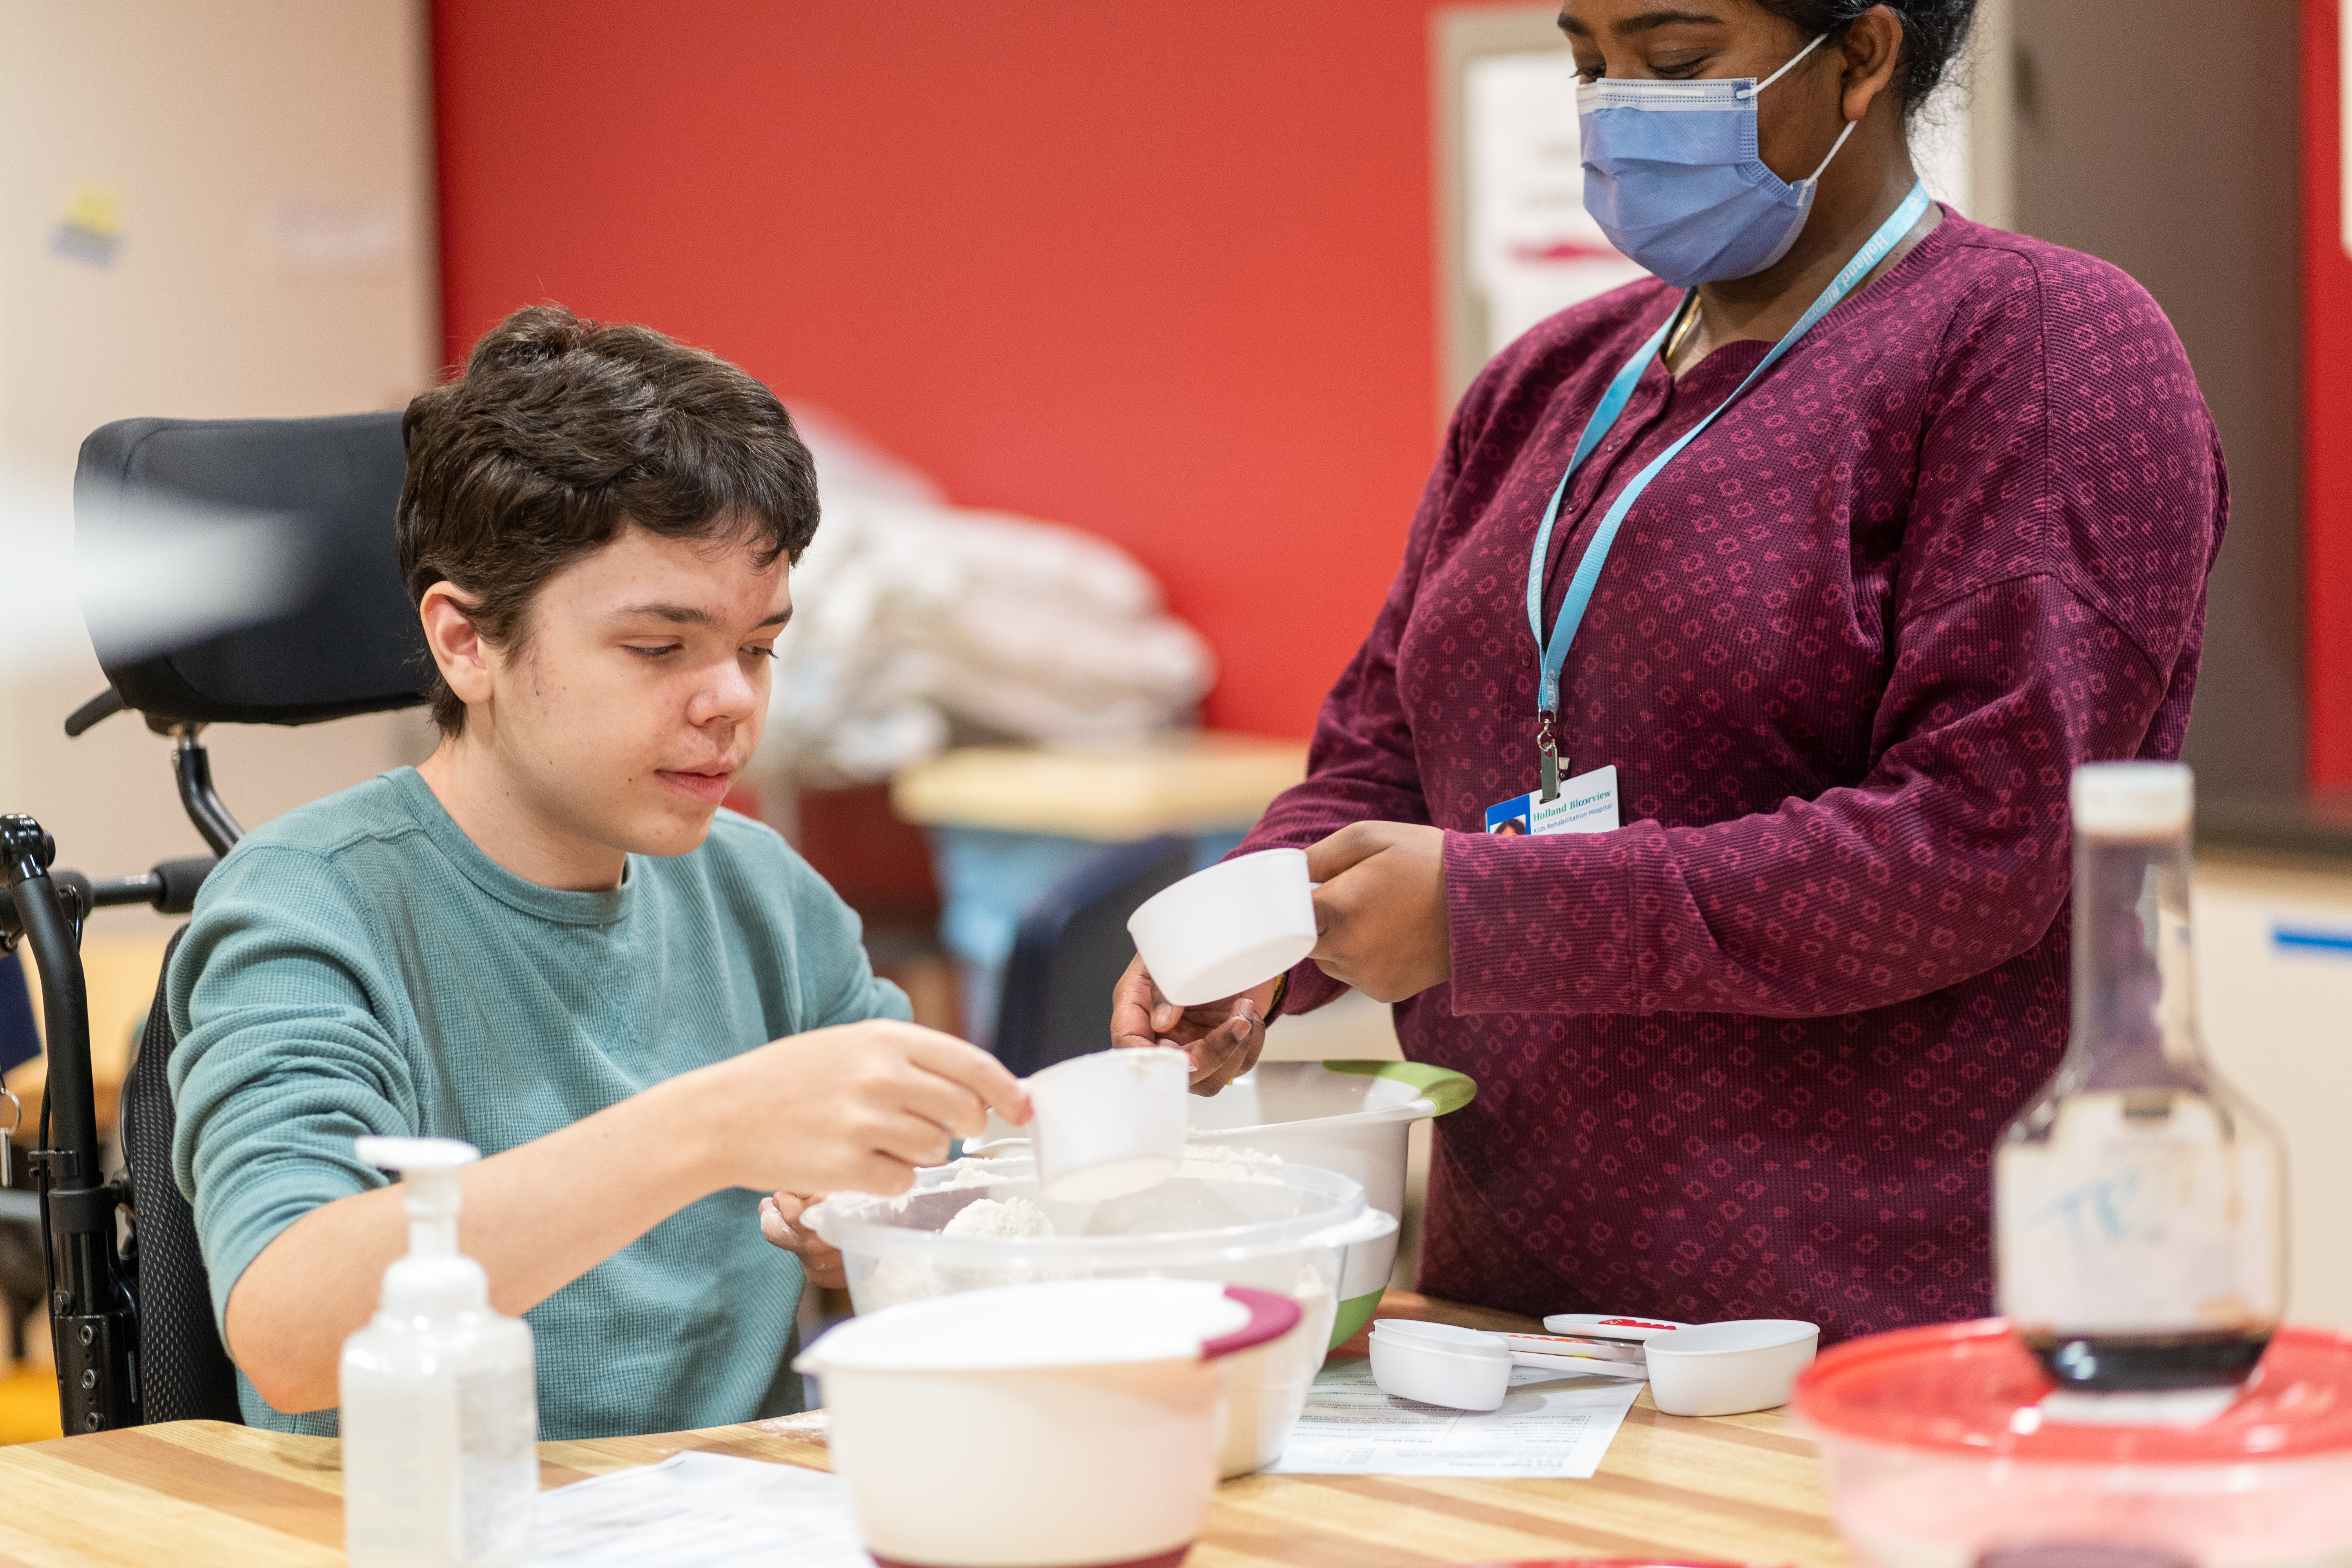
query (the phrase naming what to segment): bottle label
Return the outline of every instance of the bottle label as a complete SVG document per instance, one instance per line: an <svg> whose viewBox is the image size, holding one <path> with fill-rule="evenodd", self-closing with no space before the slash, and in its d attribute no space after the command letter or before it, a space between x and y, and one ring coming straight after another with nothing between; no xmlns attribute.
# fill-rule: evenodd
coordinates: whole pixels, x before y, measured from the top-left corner
<svg viewBox="0 0 2352 1568"><path fill-rule="evenodd" d="M1999 1279L2002 1310L2021 1331L2071 1334L2202 1332L2270 1326L2279 1318L2278 1194L2268 1146L2229 1137L2210 1102L2193 1094L2173 1090L2153 1110L2130 1093L2088 1093L2063 1101L2045 1141L2003 1143L1997 1155L1996 1191Z"/></svg>
<svg viewBox="0 0 2352 1568"><path fill-rule="evenodd" d="M457 1558L466 1563L520 1562L527 1557L539 1481L536 1440L535 1379L530 1365L461 1374L457 1388L459 1462L457 1507L452 1521Z"/></svg>
<svg viewBox="0 0 2352 1568"><path fill-rule="evenodd" d="M428 1383L420 1387L376 1369L354 1370L349 1352L342 1371L339 1415L345 1507L346 1546L354 1563L366 1564L430 1561L440 1555L435 1543L452 1533L445 1509L451 1488L451 1460L446 1437L455 1424L449 1389Z"/></svg>

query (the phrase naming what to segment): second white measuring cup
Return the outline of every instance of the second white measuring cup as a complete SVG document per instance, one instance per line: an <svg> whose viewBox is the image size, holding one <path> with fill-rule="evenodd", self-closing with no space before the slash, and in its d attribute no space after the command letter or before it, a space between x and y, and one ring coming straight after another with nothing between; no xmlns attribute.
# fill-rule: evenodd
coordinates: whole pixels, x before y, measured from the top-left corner
<svg viewBox="0 0 2352 1568"><path fill-rule="evenodd" d="M1234 858L1206 868L1162 889L1136 909L1128 922L1129 932L1161 994L1179 1005L1193 1006L1229 997L1281 974L1309 954L1318 936L1305 850L1278 847Z"/></svg>

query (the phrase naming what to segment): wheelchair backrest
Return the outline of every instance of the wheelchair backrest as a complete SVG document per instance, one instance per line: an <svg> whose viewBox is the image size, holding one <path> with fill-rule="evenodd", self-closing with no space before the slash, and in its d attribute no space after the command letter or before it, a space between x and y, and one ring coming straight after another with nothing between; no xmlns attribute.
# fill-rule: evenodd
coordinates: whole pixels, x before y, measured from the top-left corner
<svg viewBox="0 0 2352 1568"><path fill-rule="evenodd" d="M175 1118L168 1080L169 1061L176 1044L161 975L141 1045L123 1092L121 1143L132 1186L138 1270L140 1419L143 1424L201 1417L242 1424L236 1373L215 1326L207 1274L197 1241L192 1209L178 1185L172 1168ZM185 926L173 936L163 963L164 976L185 932Z"/></svg>

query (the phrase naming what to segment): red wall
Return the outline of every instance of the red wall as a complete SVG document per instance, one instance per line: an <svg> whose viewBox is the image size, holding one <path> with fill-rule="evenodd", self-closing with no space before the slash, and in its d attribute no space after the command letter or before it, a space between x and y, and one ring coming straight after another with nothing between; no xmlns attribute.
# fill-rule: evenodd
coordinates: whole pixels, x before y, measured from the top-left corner
<svg viewBox="0 0 2352 1568"><path fill-rule="evenodd" d="M2306 644L2310 779L2315 787L2352 787L2352 265L2343 239L2338 64L2337 0L2304 0L2304 168Z"/></svg>
<svg viewBox="0 0 2352 1568"><path fill-rule="evenodd" d="M791 398L825 404L937 475L957 500L1082 525L1128 546L1161 577L1177 611L1205 631L1223 666L1208 718L1224 728L1301 734L1385 591L1436 437L1426 0L1190 0L1166 6L1091 0L709 0L685 7L622 0L440 0L433 8L446 319L453 360L478 331L517 305L550 298L592 315L641 321L732 357Z"/></svg>

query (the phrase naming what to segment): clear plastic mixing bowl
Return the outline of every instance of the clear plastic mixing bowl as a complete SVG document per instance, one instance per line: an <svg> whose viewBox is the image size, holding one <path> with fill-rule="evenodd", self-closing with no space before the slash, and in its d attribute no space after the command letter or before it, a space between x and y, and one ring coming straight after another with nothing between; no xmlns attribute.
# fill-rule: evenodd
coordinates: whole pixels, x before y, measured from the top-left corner
<svg viewBox="0 0 2352 1568"><path fill-rule="evenodd" d="M835 1193L810 1213L818 1234L843 1253L852 1303L860 1313L907 1301L999 1286L1098 1278L1181 1278L1258 1287L1295 1298L1302 1308L1299 1326L1271 1345L1233 1358L1228 1381L1232 1415L1222 1474L1244 1474L1277 1458L1328 1343L1347 1250L1352 1246L1378 1246L1394 1233L1394 1216L1368 1209L1361 1185L1332 1172L1280 1163L1240 1164L1214 1176L1182 1173L1137 1194L1096 1203L1055 1202L1041 1195L1031 1160L975 1161L919 1172L913 1191L896 1198ZM940 1234L967 1207L982 1199L1033 1203L1054 1227L1051 1236Z"/></svg>

